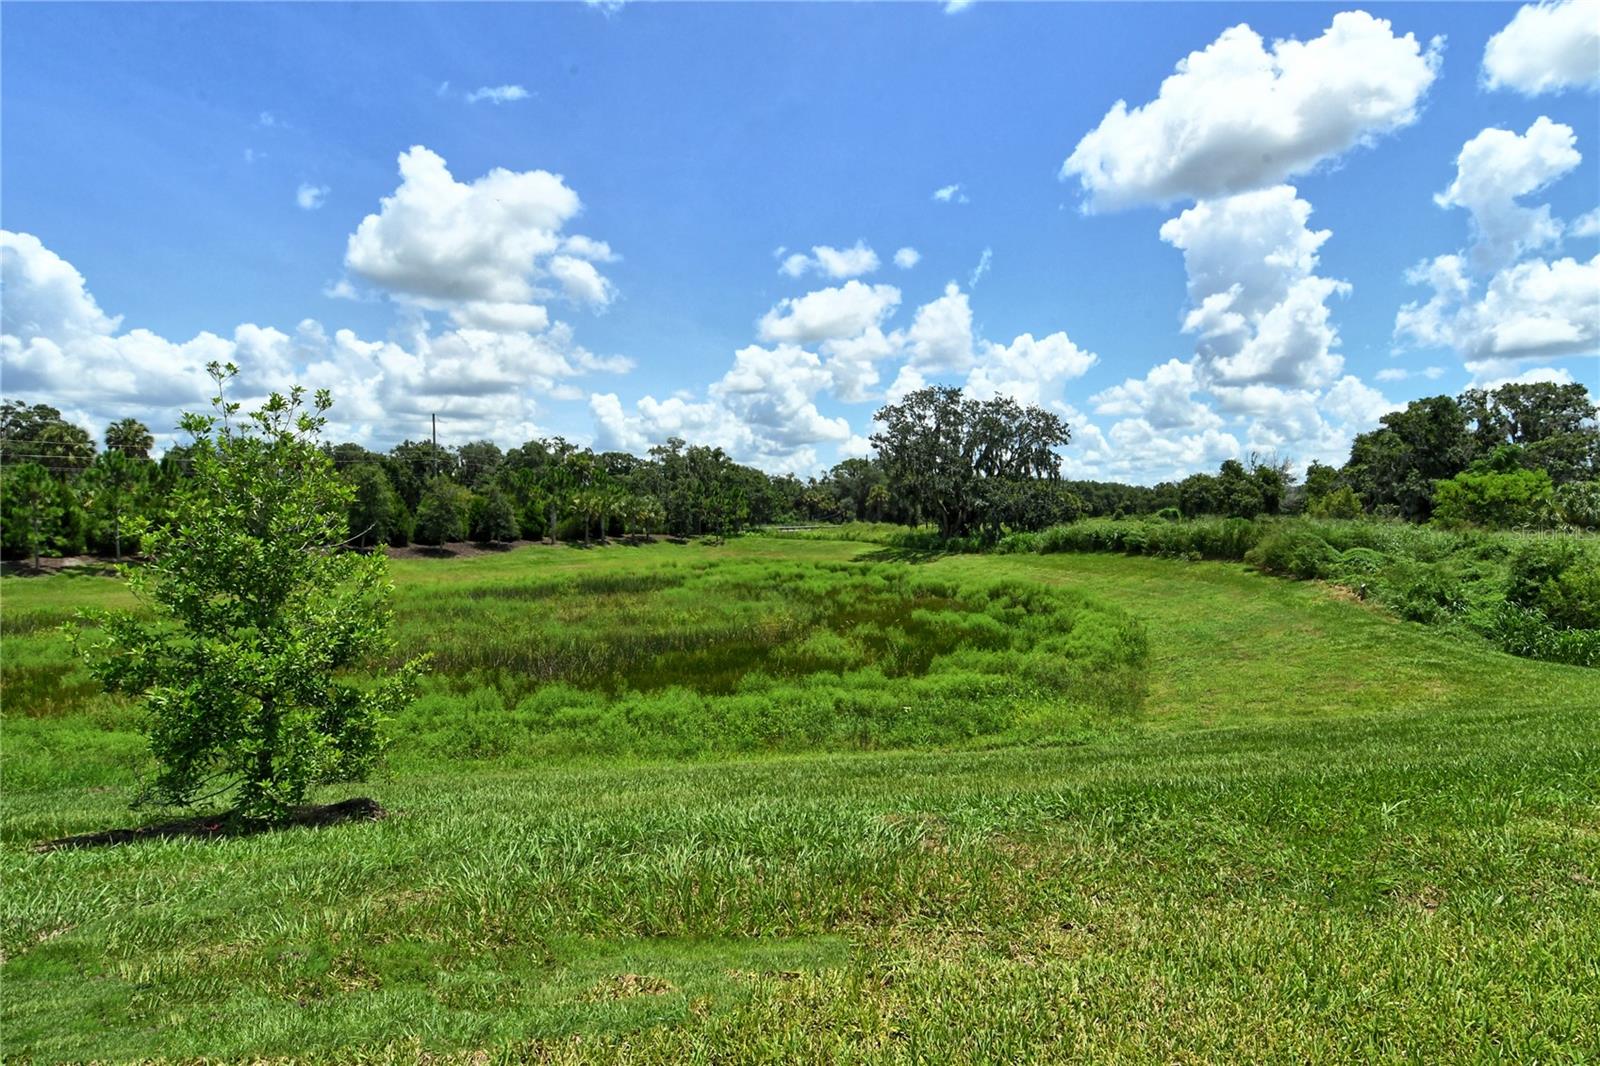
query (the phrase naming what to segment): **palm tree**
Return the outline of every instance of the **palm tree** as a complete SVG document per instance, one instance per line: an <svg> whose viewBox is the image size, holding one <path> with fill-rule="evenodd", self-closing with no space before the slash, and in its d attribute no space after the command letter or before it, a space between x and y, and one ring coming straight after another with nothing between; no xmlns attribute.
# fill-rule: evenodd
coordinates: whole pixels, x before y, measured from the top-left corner
<svg viewBox="0 0 1600 1066"><path fill-rule="evenodd" d="M154 439L148 428L141 422L133 418L125 418L109 424L104 438L108 451L119 452L132 459L148 459L150 450L153 446Z"/></svg>

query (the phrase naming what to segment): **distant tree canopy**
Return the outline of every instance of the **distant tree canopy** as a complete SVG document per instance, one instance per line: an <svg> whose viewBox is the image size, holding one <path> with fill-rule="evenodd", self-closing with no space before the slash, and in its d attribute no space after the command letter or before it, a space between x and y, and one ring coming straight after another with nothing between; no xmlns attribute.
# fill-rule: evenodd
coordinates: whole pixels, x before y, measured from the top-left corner
<svg viewBox="0 0 1600 1066"><path fill-rule="evenodd" d="M1555 486L1600 479L1600 428L1595 425L1596 408L1582 384L1512 383L1491 391L1471 389L1456 398L1440 395L1410 402L1406 409L1383 416L1380 429L1358 436L1339 478L1359 496L1367 512L1390 513L1415 521L1427 520L1434 510L1437 487L1492 456L1504 446L1516 446L1509 461L1520 469L1544 472Z"/></svg>
<svg viewBox="0 0 1600 1066"><path fill-rule="evenodd" d="M1061 448L1070 443L1070 427L1048 411L1002 399L978 401L953 388L925 388L881 409L874 455L844 459L817 477L772 474L738 463L720 448L669 437L642 456L582 448L556 436L507 448L475 439L455 448L409 439L382 453L351 442L321 446L354 493L347 515L352 547L516 538L586 541L618 536L728 534L767 523L873 521L935 525L945 535L989 538L1086 516L1142 515L1174 509L1183 515L1255 516L1302 512L1323 518L1374 515L1447 524L1600 526L1600 430L1589 392L1579 384L1533 383L1417 399L1356 438L1342 467L1313 461L1297 486L1286 459L1256 455L1152 486L1060 478ZM6 557L141 552L140 528L160 525L165 501L190 473L191 450L180 444L151 462L152 436L143 423L125 418L106 427L104 452L97 453L93 437L46 404L0 402L0 544Z"/></svg>

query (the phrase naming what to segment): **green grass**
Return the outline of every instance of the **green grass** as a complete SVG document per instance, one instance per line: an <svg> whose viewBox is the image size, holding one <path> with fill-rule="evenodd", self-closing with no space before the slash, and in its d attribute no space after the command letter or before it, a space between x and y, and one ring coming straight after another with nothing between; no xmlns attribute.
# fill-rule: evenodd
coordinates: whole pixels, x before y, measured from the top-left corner
<svg viewBox="0 0 1600 1066"><path fill-rule="evenodd" d="M4 580L4 689L0 1042L11 1060L291 1056L336 1061L513 1060L669 1062L749 1060L1002 1061L1079 1057L1089 1061L1594 1061L1600 985L1600 686L1594 671L1509 657L1479 641L1404 621L1320 585L1266 579L1239 566L1113 555L957 556L892 568L895 596L864 592L860 568L838 565L884 553L873 545L749 537L729 544L523 551L457 560L396 562L401 633L408 649L432 641L455 657L428 698L476 700L488 746L443 742L471 731L473 718L399 722L390 775L361 787L396 814L385 822L212 841L155 841L108 849L32 854L32 840L124 824L140 751L131 709L82 689L48 625L74 603L118 601L117 583L88 577ZM517 720L519 671L471 658L564 629L653 633L685 611L692 652L766 678L776 707L855 670L882 669L893 643L851 638L859 622L930 639L910 623L908 589L966 590L939 606L992 604L986 590L1023 587L1065 619L1132 620L1144 637L1137 703L1073 711L1071 729L1018 730L1056 690L999 694L990 731L908 738L923 747L859 751L831 734L787 734L764 746L695 744L646 760L643 725L550 752L548 722ZM687 687L704 663L617 640L602 668L558 677L574 696L613 706L639 691ZM806 622L757 655L718 626L708 598L736 619L749 603L799 612ZM819 632L836 635L859 659L832 671L784 653ZM762 570L816 584L815 595L763 601ZM865 619L833 606L840 590L875 606ZM932 657L885 684L934 677Z"/></svg>

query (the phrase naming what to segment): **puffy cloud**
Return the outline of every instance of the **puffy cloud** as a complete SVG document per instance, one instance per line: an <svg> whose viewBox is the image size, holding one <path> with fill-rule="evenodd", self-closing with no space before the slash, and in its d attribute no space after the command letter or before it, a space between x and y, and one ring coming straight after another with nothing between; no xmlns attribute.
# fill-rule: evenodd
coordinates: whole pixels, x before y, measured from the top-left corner
<svg viewBox="0 0 1600 1066"><path fill-rule="evenodd" d="M874 325L856 337L824 341L821 346L828 359L826 364L831 380L833 395L842 402L854 403L869 400L879 380L876 364L902 353L904 343L903 333L886 334Z"/></svg>
<svg viewBox="0 0 1600 1066"><path fill-rule="evenodd" d="M1458 155L1456 178L1434 199L1442 207L1462 207L1470 212L1474 234L1473 258L1477 266L1491 270L1560 240L1562 227L1546 203L1533 208L1517 204L1516 199L1539 191L1575 168L1581 160L1572 128L1541 116L1522 134L1495 128L1484 129L1465 144Z"/></svg>
<svg viewBox="0 0 1600 1066"><path fill-rule="evenodd" d="M1396 336L1423 347L1450 347L1463 356L1469 369L1479 373L1503 373L1520 361L1562 357L1600 352L1600 258L1600 254L1585 262L1569 257L1549 262L1536 258L1504 269L1492 276L1480 298L1472 298L1473 287L1459 268L1459 257L1443 256L1415 268L1407 277L1414 283L1428 282L1434 286L1434 295L1426 304L1407 303L1397 315Z"/></svg>
<svg viewBox="0 0 1600 1066"><path fill-rule="evenodd" d="M916 248L907 246L899 249L895 252L893 259L896 266L902 269L910 269L916 266L922 257Z"/></svg>
<svg viewBox="0 0 1600 1066"><path fill-rule="evenodd" d="M859 239L854 246L841 250L830 246L813 246L811 257L801 253L791 254L784 259L780 267L781 272L791 277L799 277L812 270L834 279L852 278L873 272L879 268L880 261L876 253Z"/></svg>
<svg viewBox="0 0 1600 1066"><path fill-rule="evenodd" d="M517 303L482 301L471 301L451 308L450 315L455 324L465 328L512 332L542 332L550 325L548 311L543 306Z"/></svg>
<svg viewBox="0 0 1600 1066"><path fill-rule="evenodd" d="M110 335L120 327L121 317L105 315L87 289L85 279L70 263L56 255L32 235L0 230L0 279L5 299L0 300L0 331L24 343L43 337L60 342L76 339Z"/></svg>
<svg viewBox="0 0 1600 1066"><path fill-rule="evenodd" d="M362 292L346 278L341 278L325 283L321 291L323 296L331 299L346 300L354 302L369 302L378 298L373 294Z"/></svg>
<svg viewBox="0 0 1600 1066"><path fill-rule="evenodd" d="M932 199L939 202L965 204L970 202L961 183L954 183L938 188L932 195Z"/></svg>
<svg viewBox="0 0 1600 1066"><path fill-rule="evenodd" d="M1248 421L1245 432L1246 450L1257 453L1283 455L1303 466L1313 459L1337 465L1347 457L1351 438L1357 433L1374 427L1383 414L1396 409L1379 391L1348 374L1325 390L1285 389L1267 385L1216 388L1211 391L1221 409Z"/></svg>
<svg viewBox="0 0 1600 1066"><path fill-rule="evenodd" d="M1472 360L1518 360L1600 352L1600 254L1584 263L1570 257L1548 262L1533 259L1499 272L1490 282L1482 302L1466 307L1449 329L1455 346Z"/></svg>
<svg viewBox="0 0 1600 1066"><path fill-rule="evenodd" d="M485 86L467 93L465 98L468 103L474 103L486 101L497 105L527 99L531 94L522 86L515 83L491 87Z"/></svg>
<svg viewBox="0 0 1600 1066"><path fill-rule="evenodd" d="M570 235L561 241L561 250L568 255L594 262L613 262L620 258L607 242L582 235Z"/></svg>
<svg viewBox="0 0 1600 1066"><path fill-rule="evenodd" d="M1508 88L1530 95L1576 88L1600 88L1600 13L1590 0L1562 0L1523 5L1508 25L1488 40L1483 57L1482 72L1484 83L1491 89Z"/></svg>
<svg viewBox="0 0 1600 1066"><path fill-rule="evenodd" d="M753 344L736 352L733 367L709 389L712 396L722 401L739 421L749 428L764 452L783 452L822 441L841 441L851 435L846 420L822 416L812 399L832 382L817 355L789 344L768 349Z"/></svg>
<svg viewBox="0 0 1600 1066"><path fill-rule="evenodd" d="M578 195L558 176L542 170L514 172L499 168L468 184L455 181L441 157L420 145L399 156L400 186L381 202L379 213L366 216L348 240L345 261L347 269L397 295L438 303L476 301L531 304L553 295L538 284L551 276L569 296L592 303L605 303L611 290L590 264L605 244L560 233L582 207Z"/></svg>
<svg viewBox="0 0 1600 1066"><path fill-rule="evenodd" d="M1402 307L1396 316L1395 335L1421 347L1445 347L1454 344L1455 318L1472 293L1472 283L1467 273L1465 260L1460 255L1446 254L1418 263L1407 272L1406 279L1409 284L1431 286L1434 295L1425 303L1410 302Z"/></svg>
<svg viewBox="0 0 1600 1066"><path fill-rule="evenodd" d="M1082 376L1098 362L1098 356L1080 348L1063 332L1057 332L1036 340L1030 332L1018 336L1008 345L987 342L979 359L967 378L966 390L976 398L985 399L999 395L1009 396L1021 403L1042 405L1056 398L1063 383Z"/></svg>
<svg viewBox="0 0 1600 1066"><path fill-rule="evenodd" d="M1411 284L1428 286L1433 292L1429 300L1408 302L1396 313L1395 338L1418 347L1454 348L1477 379L1511 377L1524 362L1600 353L1600 254L1587 261L1571 256L1548 261L1528 254L1559 242L1562 228L1546 204L1527 208L1515 199L1540 190L1575 168L1579 160L1570 128L1540 116L1523 135L1486 128L1462 148L1455 182L1435 199L1442 206L1460 206L1469 210L1474 241L1470 253L1438 255L1411 268L1406 277Z"/></svg>
<svg viewBox="0 0 1600 1066"><path fill-rule="evenodd" d="M1173 359L1150 369L1143 378L1130 378L1095 395L1092 399L1096 413L1135 418L1154 430L1209 429L1220 427L1224 420L1194 394L1202 387L1196 362Z"/></svg>
<svg viewBox="0 0 1600 1066"><path fill-rule="evenodd" d="M460 328L435 332L418 316L394 340L368 341L345 329L330 336L314 319L301 322L293 335L251 323L240 324L229 337L203 331L188 341L174 342L142 328L120 333L121 320L102 312L77 271L31 236L0 231L5 294L0 362L9 391L36 396L73 411L96 430L116 417L140 416L163 436L182 409L206 409L211 386L203 367L210 361L235 362L241 370L236 393L246 402L296 382L333 391L333 433L382 445L421 430L429 413L438 412L455 435L519 442L535 434L536 397L573 395L572 381L588 373L627 371L628 360L597 357L575 344L567 326L542 327L525 305L466 302L451 310Z"/></svg>
<svg viewBox="0 0 1600 1066"><path fill-rule="evenodd" d="M1350 291L1346 283L1315 276L1319 249L1331 233L1307 228L1311 207L1290 185L1277 187L1198 204L1161 226L1161 238L1184 252L1191 306L1183 328L1198 337L1197 353L1204 376L1224 385L1269 384L1301 388L1317 387L1334 379L1342 368L1342 359L1334 350L1339 341L1326 302L1331 296Z"/></svg>
<svg viewBox="0 0 1600 1066"><path fill-rule="evenodd" d="M591 395L590 407L596 426L596 448L628 450L637 454L674 436L699 444L720 447L738 459L772 472L814 472L819 466L816 448L809 444L773 450L728 405L716 399L698 401L687 395L673 395L661 401L650 395L639 400L630 413L614 393Z"/></svg>
<svg viewBox="0 0 1600 1066"><path fill-rule="evenodd" d="M1538 383L1571 384L1574 380L1572 374L1564 368L1540 367L1526 370L1514 375L1502 377L1479 377L1474 379L1472 386L1492 391L1508 384L1533 384Z"/></svg>
<svg viewBox="0 0 1600 1066"><path fill-rule="evenodd" d="M1238 457L1241 453L1240 443L1232 433L1212 427L1190 432L1174 432L1151 424L1143 419L1134 418L1116 422L1105 435L1112 458L1107 464L1094 472L1096 476L1146 483L1162 480L1174 480L1193 472L1213 469L1224 459Z"/></svg>
<svg viewBox="0 0 1600 1066"><path fill-rule="evenodd" d="M1567 228L1568 235L1577 238L1586 238L1600 236L1600 207L1588 212L1572 221Z"/></svg>
<svg viewBox="0 0 1600 1066"><path fill-rule="evenodd" d="M889 285L869 285L852 279L842 286L817 290L800 297L785 299L763 316L758 325L759 339L769 342L808 343L825 340L855 337L880 324L900 304L901 290Z"/></svg>
<svg viewBox="0 0 1600 1066"><path fill-rule="evenodd" d="M1378 390L1372 388L1351 375L1346 375L1325 391L1319 401L1321 410L1354 431L1362 431L1375 427L1382 415L1402 407L1390 401ZM1442 368L1428 367L1418 375L1433 380L1442 375Z"/></svg>
<svg viewBox="0 0 1600 1066"><path fill-rule="evenodd" d="M548 262L549 273L561 286L565 294L574 301L602 308L610 303L614 295L614 288L589 260L567 255L557 255Z"/></svg>
<svg viewBox="0 0 1600 1066"><path fill-rule="evenodd" d="M917 367L911 364L901 366L894 380L886 391L885 399L889 403L897 403L904 399L906 395L925 387L929 382Z"/></svg>
<svg viewBox="0 0 1600 1066"><path fill-rule="evenodd" d="M950 281L940 297L918 308L911 326L905 335L911 359L911 364L920 370L964 370L973 360L973 320L968 295L960 290L956 283Z"/></svg>
<svg viewBox="0 0 1600 1066"><path fill-rule="evenodd" d="M297 189L296 196L296 203L303 210L316 210L323 206L330 191L328 186L316 186L309 183L301 183Z"/></svg>
<svg viewBox="0 0 1600 1066"><path fill-rule="evenodd" d="M1412 35L1395 36L1389 22L1355 10L1337 14L1323 35L1308 42L1281 39L1268 47L1248 25L1232 26L1210 45L1180 61L1153 101L1131 109L1120 99L1095 128L1083 137L1061 168L1062 179L1077 178L1093 207L1113 209L1137 203L1214 198L1275 185L1376 137L1412 124L1439 65L1440 44L1435 42L1425 51Z"/></svg>

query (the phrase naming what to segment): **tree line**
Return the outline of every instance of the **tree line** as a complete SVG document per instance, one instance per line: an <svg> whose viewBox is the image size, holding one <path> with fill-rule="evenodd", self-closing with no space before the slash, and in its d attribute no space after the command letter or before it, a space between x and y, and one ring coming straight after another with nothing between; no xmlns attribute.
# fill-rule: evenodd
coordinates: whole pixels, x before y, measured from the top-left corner
<svg viewBox="0 0 1600 1066"><path fill-rule="evenodd" d="M1003 531L1036 530L1084 517L1161 513L1247 517L1291 513L1328 517L1376 516L1451 524L1600 526L1600 438L1595 405L1581 383L1513 384L1415 400L1356 438L1342 467L1313 462L1298 483L1286 458L1256 456L1223 462L1218 470L1149 486L1060 478L1060 450L1072 441L1069 425L1054 413L1002 397L979 402L956 388L929 386L877 411L873 456L846 459L818 478L773 475L736 462L721 449L671 438L642 455L580 447L558 437L531 440L506 450L485 439L450 447L409 439L382 453L351 442L322 446L353 494L346 518L352 547L543 539L582 542L648 534L721 536L773 523L889 522L936 528L940 536L995 540ZM190 448L179 445L152 459L153 435L143 423L125 418L106 427L103 447L53 407L10 400L0 403L0 542L6 558L96 552L119 557L141 549L136 531L160 520L162 505L190 470Z"/></svg>

